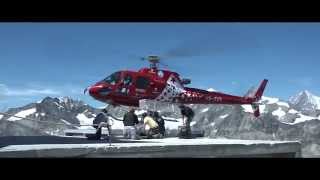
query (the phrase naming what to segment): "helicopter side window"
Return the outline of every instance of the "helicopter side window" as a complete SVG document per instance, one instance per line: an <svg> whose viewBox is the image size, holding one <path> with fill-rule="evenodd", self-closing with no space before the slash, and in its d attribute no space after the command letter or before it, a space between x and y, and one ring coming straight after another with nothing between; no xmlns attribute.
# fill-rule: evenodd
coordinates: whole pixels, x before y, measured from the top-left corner
<svg viewBox="0 0 320 180"><path fill-rule="evenodd" d="M117 73L114 73L109 76L103 80L103 81L112 85L114 85L120 81L120 72L115 72Z"/></svg>
<svg viewBox="0 0 320 180"><path fill-rule="evenodd" d="M124 85L131 85L132 83L132 77L130 75L126 75L124 78L123 83L124 81Z"/></svg>
<svg viewBox="0 0 320 180"><path fill-rule="evenodd" d="M122 82L123 82L123 86L120 86L118 91L122 94L124 95L128 95L130 93L130 89L129 86L132 85L132 76L128 74L126 74L123 79Z"/></svg>
<svg viewBox="0 0 320 180"><path fill-rule="evenodd" d="M136 81L136 88L141 89L147 89L147 88L149 84L149 79L144 77L138 77Z"/></svg>

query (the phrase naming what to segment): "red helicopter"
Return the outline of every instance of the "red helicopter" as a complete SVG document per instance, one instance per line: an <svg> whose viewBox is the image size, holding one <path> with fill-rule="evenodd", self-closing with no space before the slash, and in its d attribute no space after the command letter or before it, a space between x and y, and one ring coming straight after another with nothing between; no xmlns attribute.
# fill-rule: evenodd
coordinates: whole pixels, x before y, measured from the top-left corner
<svg viewBox="0 0 320 180"><path fill-rule="evenodd" d="M143 68L138 71L129 71L127 70L114 72L109 76L104 79L85 89L84 93L89 92L90 96L99 101L110 104L114 106L120 105L137 107L141 107L141 102L145 100L162 103L161 102L179 104L230 104L228 105L237 104L248 104L252 106L255 118L260 115L259 108L259 101L269 80L264 79L256 91L244 96L236 96L218 92L212 92L205 90L184 86L191 83L191 79L181 79L178 73L167 70L162 70L157 67L160 62L160 58L157 56L149 56L146 58L150 63L150 68Z"/></svg>

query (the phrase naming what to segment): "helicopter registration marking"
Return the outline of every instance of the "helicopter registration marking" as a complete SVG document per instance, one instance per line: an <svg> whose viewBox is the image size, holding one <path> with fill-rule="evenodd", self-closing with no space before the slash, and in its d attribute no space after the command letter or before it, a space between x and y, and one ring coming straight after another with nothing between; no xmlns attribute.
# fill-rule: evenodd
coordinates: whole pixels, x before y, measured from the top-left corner
<svg viewBox="0 0 320 180"><path fill-rule="evenodd" d="M214 96L215 97L210 96L209 97L205 98L209 101L222 102L222 97Z"/></svg>

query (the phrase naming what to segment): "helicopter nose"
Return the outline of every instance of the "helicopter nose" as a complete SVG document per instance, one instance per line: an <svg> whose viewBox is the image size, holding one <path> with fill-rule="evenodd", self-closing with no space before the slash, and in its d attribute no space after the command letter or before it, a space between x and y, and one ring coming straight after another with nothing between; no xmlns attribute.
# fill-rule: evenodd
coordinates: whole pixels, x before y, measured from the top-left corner
<svg viewBox="0 0 320 180"><path fill-rule="evenodd" d="M98 95L99 89L103 88L102 87L101 85L96 85L98 86L92 86L88 88L89 95L94 96Z"/></svg>
<svg viewBox="0 0 320 180"><path fill-rule="evenodd" d="M94 85L96 86L91 86L88 91L89 91L89 94L94 97L100 96L104 96L108 95L111 91L111 89L107 87L105 87L102 85Z"/></svg>

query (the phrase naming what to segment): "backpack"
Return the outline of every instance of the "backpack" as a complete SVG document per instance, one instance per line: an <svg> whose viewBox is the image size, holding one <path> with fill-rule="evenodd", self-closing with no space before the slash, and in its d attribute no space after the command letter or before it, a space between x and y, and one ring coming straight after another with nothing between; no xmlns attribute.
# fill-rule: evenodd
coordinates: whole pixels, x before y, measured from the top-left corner
<svg viewBox="0 0 320 180"><path fill-rule="evenodd" d="M93 121L93 124L96 124L92 126L96 129L98 128L98 124L99 124L104 121L105 121L105 115L103 113L99 113L95 118Z"/></svg>
<svg viewBox="0 0 320 180"><path fill-rule="evenodd" d="M164 120L160 117L158 119L157 117L157 122L158 122L160 133L163 134L165 133L165 124Z"/></svg>

